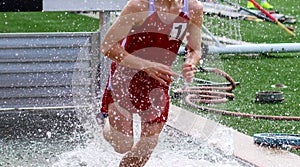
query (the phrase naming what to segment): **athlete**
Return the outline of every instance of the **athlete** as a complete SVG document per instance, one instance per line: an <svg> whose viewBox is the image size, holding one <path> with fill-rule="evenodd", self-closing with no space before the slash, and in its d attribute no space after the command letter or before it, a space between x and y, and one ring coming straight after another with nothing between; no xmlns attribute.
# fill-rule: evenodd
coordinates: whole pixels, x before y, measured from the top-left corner
<svg viewBox="0 0 300 167"><path fill-rule="evenodd" d="M120 15L110 28L104 38L101 44L101 49L102 53L113 61L111 65L110 73L106 88L103 96L100 117L105 118L103 132L104 137L113 147L115 151L124 155L119 165L121 167L135 166L133 167L144 166L149 159L158 142L158 138L168 118L169 104L169 89L172 78L179 76L171 68L183 39L187 39L188 50L185 61L182 65L182 76L187 82L191 82L201 57L201 31L203 12L202 4L197 0L129 0ZM138 114L141 119L141 133L138 141L134 145L133 126L133 114Z"/></svg>

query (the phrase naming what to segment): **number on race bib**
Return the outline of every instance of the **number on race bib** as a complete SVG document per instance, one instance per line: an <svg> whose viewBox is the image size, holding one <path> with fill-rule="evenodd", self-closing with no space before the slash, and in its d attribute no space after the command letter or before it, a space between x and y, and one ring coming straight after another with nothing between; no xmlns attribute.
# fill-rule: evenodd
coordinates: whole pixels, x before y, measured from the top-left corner
<svg viewBox="0 0 300 167"><path fill-rule="evenodd" d="M173 26L170 34L169 37L170 40L177 40L181 38L187 27L187 23L173 23Z"/></svg>

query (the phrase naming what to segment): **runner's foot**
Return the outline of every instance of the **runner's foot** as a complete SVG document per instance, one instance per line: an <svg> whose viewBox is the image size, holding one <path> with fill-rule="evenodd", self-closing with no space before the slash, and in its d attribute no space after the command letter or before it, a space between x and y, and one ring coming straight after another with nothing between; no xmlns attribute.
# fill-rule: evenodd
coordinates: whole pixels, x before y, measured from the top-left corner
<svg viewBox="0 0 300 167"><path fill-rule="evenodd" d="M105 123L105 121L108 116L108 114L106 113L99 112L96 117L97 124L103 127Z"/></svg>

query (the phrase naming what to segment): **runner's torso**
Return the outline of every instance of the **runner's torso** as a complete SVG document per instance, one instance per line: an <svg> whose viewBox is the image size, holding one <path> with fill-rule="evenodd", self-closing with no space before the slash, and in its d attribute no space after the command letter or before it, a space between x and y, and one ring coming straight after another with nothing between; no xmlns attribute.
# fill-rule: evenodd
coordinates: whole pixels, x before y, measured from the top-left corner
<svg viewBox="0 0 300 167"><path fill-rule="evenodd" d="M145 21L141 24L133 27L127 37L123 40L121 44L128 53L141 58L171 66L177 55L178 50L185 36L189 22L188 7L188 0L183 0L183 7L181 11L172 22L168 23L163 22L156 11L154 4L154 0L149 0L149 14ZM169 87L163 85L143 71L139 71L123 66L117 64L114 61L111 66L111 72L108 85L108 89L112 91L112 98L125 108L132 111L137 109L142 111L147 110L151 107L151 101L158 99L165 95L166 99L162 101L160 105L163 106L169 103L168 91ZM160 89L164 94L150 95L154 89Z"/></svg>
<svg viewBox="0 0 300 167"><path fill-rule="evenodd" d="M138 71L119 65L115 61L111 65L111 72L109 78L102 100L101 113L108 113L109 104L116 102L128 111L132 113L139 113L143 121L150 122L167 122L170 101L168 93L169 87L161 84L156 80L149 76L143 71ZM164 23L160 18L155 8L154 0L149 0L149 14L145 21L140 25L134 26L126 38L121 42L124 49L131 54L149 60L161 63L167 65L171 65L175 59L179 48L186 33L189 22L188 4L188 0L183 0L183 7L180 13L176 16L174 20L169 23Z"/></svg>
<svg viewBox="0 0 300 167"><path fill-rule="evenodd" d="M178 15L176 15L174 20L169 23L166 23L160 19L158 12L157 12L154 4L154 0L149 0L149 7L148 16L146 20L141 25L137 25L133 27L129 34L122 44L125 50L130 53L142 58L153 61L168 65L172 65L172 64L176 57L179 48L186 33L187 28L189 23L188 4L188 0L183 0L183 7Z"/></svg>

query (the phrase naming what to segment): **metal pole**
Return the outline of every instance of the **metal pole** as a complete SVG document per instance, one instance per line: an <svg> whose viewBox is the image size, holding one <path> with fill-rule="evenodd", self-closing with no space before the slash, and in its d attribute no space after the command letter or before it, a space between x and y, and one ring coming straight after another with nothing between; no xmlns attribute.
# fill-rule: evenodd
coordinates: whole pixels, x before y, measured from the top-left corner
<svg viewBox="0 0 300 167"><path fill-rule="evenodd" d="M216 42L216 46L221 46L221 44L217 38L203 25L202 26L203 31L209 35L213 40L214 41Z"/></svg>
<svg viewBox="0 0 300 167"><path fill-rule="evenodd" d="M207 54L211 54L209 55L216 54L248 54L253 53L251 54L258 53L277 53L296 52L300 52L300 43L278 43L276 44L257 44L237 45L228 45L220 47L216 46L210 46L209 45Z"/></svg>
<svg viewBox="0 0 300 167"><path fill-rule="evenodd" d="M98 70L99 73L97 74L100 79L101 77L101 81L97 81L99 85L100 90L98 90L97 95L97 99L102 99L102 94L103 96L105 85L106 87L107 80L109 73L110 68L111 60L103 55L101 52L101 48L98 49L100 49L100 55L99 53L100 59L100 63L97 70ZM102 41L110 26L110 11L106 11L102 12L99 12L99 16L100 30L99 29L100 35L99 47ZM98 101L101 103L101 100Z"/></svg>

